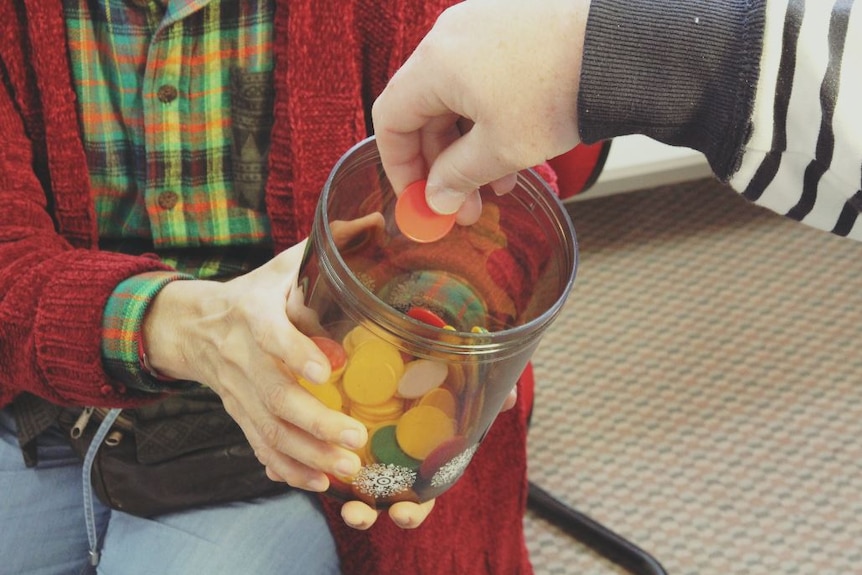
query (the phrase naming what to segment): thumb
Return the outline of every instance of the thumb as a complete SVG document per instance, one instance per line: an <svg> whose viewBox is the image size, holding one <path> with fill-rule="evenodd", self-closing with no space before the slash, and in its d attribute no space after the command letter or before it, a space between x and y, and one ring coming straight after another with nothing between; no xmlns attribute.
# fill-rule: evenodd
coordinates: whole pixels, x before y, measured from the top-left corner
<svg viewBox="0 0 862 575"><path fill-rule="evenodd" d="M468 195L484 185L493 182L518 171L518 167L509 165L499 153L499 147L495 147L484 135L483 131L479 125L475 125L472 129L443 150L436 158L430 168L426 184L426 201L432 210L440 214L451 214L457 212L466 200Z"/></svg>

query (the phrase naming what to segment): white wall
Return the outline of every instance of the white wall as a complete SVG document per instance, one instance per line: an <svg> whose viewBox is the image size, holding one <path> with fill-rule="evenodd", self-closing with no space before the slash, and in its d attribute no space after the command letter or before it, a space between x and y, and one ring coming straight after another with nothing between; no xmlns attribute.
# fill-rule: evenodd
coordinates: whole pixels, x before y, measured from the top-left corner
<svg viewBox="0 0 862 575"><path fill-rule="evenodd" d="M608 157L603 170L593 187L581 194L575 196L570 201L588 200L595 197L677 183L685 181L710 177L712 173L703 155L699 152L686 148L681 148L664 145L639 134L614 139L611 145Z"/></svg>

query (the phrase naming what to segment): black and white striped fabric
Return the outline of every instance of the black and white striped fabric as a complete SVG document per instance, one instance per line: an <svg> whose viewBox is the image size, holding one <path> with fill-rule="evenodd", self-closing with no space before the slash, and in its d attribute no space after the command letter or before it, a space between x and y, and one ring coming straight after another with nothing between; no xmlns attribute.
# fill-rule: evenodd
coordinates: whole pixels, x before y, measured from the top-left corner
<svg viewBox="0 0 862 575"><path fill-rule="evenodd" d="M853 0L767 0L763 49L751 123L752 131L743 151L737 170L728 182L749 200L808 225L858 240L862 239L862 136L862 6Z"/></svg>

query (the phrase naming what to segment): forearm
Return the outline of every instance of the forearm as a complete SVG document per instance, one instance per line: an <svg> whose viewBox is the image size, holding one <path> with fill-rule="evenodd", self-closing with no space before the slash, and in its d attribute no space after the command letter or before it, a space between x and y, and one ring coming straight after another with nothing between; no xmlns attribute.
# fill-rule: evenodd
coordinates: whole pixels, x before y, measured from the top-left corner
<svg viewBox="0 0 862 575"><path fill-rule="evenodd" d="M644 134L665 143L690 147L704 153L716 175L753 202L806 224L841 235L862 240L862 225L856 225L862 201L859 196L859 168L862 156L858 103L862 90L854 66L862 56L862 43L858 39L862 14L848 3L807 3L788 0L748 0L653 2L646 0L593 0L586 37L579 101L580 133L586 142L634 133Z"/></svg>
<svg viewBox="0 0 862 575"><path fill-rule="evenodd" d="M4 405L23 392L29 392L57 403L85 405L107 405L135 401L113 385L103 368L101 353L102 316L105 303L115 287L126 278L145 271L164 268L157 260L106 253L93 249L75 248L51 217L49 197L33 167L32 144L8 91L0 89L0 185L0 367L0 405ZM85 221L78 228L87 229Z"/></svg>
<svg viewBox="0 0 862 575"><path fill-rule="evenodd" d="M101 349L102 319L104 306L114 287L126 277L159 267L158 261L87 250L41 250L20 242L13 244L4 244L0 250L0 318L0 366L0 401L6 403L19 393L26 391L59 403L86 405L108 405L140 401L114 385L103 368ZM20 250L16 258L15 247Z"/></svg>
<svg viewBox="0 0 862 575"><path fill-rule="evenodd" d="M652 0L592 0L585 38L578 107L580 135L587 143L627 134L643 134L665 143L690 147L703 152L717 175L724 180L733 172L746 137L758 74L764 21L765 0L729 0L718 2L707 0L656 2Z"/></svg>
<svg viewBox="0 0 862 575"><path fill-rule="evenodd" d="M751 201L811 226L855 239L862 239L862 229L858 216L862 203L860 196L860 166L862 162L862 116L859 112L862 84L858 72L858 63L862 57L862 12L850 2L822 3L768 0L763 57L751 122L750 136L743 148L738 169L728 182Z"/></svg>

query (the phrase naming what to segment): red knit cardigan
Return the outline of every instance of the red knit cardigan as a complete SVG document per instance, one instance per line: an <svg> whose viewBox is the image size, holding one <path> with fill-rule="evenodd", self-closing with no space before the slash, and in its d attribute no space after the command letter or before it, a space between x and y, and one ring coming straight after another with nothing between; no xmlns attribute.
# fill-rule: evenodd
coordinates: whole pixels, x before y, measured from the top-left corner
<svg viewBox="0 0 862 575"><path fill-rule="evenodd" d="M25 391L64 405L134 406L145 398L110 382L101 366L100 339L103 306L116 285L128 276L165 267L155 259L99 251L85 154L81 143L60 0L0 0L0 301L0 407ZM330 169L342 153L370 131L369 104L447 4L448 0L278 0L275 25L276 99L266 203L277 251L308 235L318 193ZM385 516L368 532L353 531L340 521L337 504L322 497L346 574L504 575L532 573L523 538L522 518L526 499L525 447L527 406L531 401L532 378L528 372L522 380L519 406L499 418L462 479L440 499L428 520L416 531L399 530Z"/></svg>

